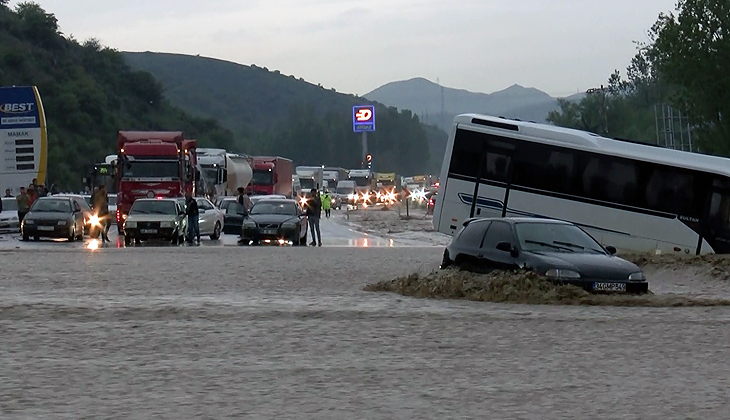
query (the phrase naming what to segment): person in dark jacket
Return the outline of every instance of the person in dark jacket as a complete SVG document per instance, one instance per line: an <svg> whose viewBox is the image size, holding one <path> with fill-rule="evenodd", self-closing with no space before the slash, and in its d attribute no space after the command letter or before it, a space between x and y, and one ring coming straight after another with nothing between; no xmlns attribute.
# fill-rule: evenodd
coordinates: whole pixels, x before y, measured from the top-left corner
<svg viewBox="0 0 730 420"><path fill-rule="evenodd" d="M322 205L320 197L317 190L313 188L309 197L308 197L305 205L307 217L310 228L312 239L311 246L322 246L320 227L320 220ZM316 231L316 237L314 236Z"/></svg>
<svg viewBox="0 0 730 420"><path fill-rule="evenodd" d="M200 244L199 216L199 211L197 202L192 196L191 192L186 192L186 213L188 220L188 235L187 242L192 244L193 240L193 236L195 235L197 239L197 243Z"/></svg>

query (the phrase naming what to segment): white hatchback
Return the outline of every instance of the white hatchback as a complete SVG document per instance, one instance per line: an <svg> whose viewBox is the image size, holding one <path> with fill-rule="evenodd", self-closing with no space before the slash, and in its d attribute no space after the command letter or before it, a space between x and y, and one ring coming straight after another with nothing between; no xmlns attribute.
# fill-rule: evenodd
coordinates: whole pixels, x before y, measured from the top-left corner
<svg viewBox="0 0 730 420"><path fill-rule="evenodd" d="M4 231L19 232L20 230L20 226L17 209L17 200L13 197L2 198L2 212L0 212L0 231L6 232Z"/></svg>

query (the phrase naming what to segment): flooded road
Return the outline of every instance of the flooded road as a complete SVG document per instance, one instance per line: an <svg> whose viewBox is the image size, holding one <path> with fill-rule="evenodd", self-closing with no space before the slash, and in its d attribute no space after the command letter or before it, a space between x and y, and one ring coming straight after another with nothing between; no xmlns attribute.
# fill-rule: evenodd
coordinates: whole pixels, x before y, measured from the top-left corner
<svg viewBox="0 0 730 420"><path fill-rule="evenodd" d="M137 418L142 419L244 418L331 419L355 418L392 419L508 418L513 419L619 418L640 419L727 419L730 401L730 308L568 307L418 299L392 294L361 291L364 285L417 271L426 272L437 267L443 248L259 247L149 247L90 250L49 245L38 249L0 249L3 264L0 297L0 418L9 419ZM669 279L663 290L678 291ZM729 290L730 285L711 285Z"/></svg>

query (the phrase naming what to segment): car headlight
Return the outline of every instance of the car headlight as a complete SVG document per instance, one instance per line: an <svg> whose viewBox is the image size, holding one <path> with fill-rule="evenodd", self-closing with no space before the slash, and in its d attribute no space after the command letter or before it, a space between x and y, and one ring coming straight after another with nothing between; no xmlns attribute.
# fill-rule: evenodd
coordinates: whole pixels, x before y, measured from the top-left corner
<svg viewBox="0 0 730 420"><path fill-rule="evenodd" d="M125 223L125 227L128 228L134 228L138 227L135 225L137 225L135 221L128 221Z"/></svg>
<svg viewBox="0 0 730 420"><path fill-rule="evenodd" d="M60 226L66 226L68 222L64 220L59 220L57 224Z"/></svg>
<svg viewBox="0 0 730 420"><path fill-rule="evenodd" d="M10 219L10 221L17 221L19 220L17 216L12 216Z"/></svg>
<svg viewBox="0 0 730 420"><path fill-rule="evenodd" d="M248 228L256 228L257 226L257 225L254 221L250 221L244 221L243 223L243 227Z"/></svg>
<svg viewBox="0 0 730 420"><path fill-rule="evenodd" d="M580 279L581 275L577 272L572 270L555 268L550 268L545 274L547 277L559 279Z"/></svg>
<svg viewBox="0 0 730 420"><path fill-rule="evenodd" d="M628 280L635 281L642 281L646 280L645 276L643 272L634 272L636 273L632 273L628 276Z"/></svg>
<svg viewBox="0 0 730 420"><path fill-rule="evenodd" d="M174 226L174 222L170 221L164 221L160 223L160 227L163 228L171 228Z"/></svg>
<svg viewBox="0 0 730 420"><path fill-rule="evenodd" d="M35 223L36 222L32 219L24 219L24 223L26 224L30 224L31 225Z"/></svg>
<svg viewBox="0 0 730 420"><path fill-rule="evenodd" d="M283 223L281 227L283 229L296 229L296 223L290 222L286 222L288 223Z"/></svg>

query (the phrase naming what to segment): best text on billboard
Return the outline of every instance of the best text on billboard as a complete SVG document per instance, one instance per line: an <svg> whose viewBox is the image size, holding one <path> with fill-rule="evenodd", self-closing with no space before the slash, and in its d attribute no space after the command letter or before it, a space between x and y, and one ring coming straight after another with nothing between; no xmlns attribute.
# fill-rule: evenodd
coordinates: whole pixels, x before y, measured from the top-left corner
<svg viewBox="0 0 730 420"><path fill-rule="evenodd" d="M353 132L360 132L375 131L375 107L371 105L366 105L362 106L353 106Z"/></svg>

